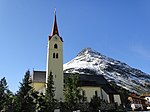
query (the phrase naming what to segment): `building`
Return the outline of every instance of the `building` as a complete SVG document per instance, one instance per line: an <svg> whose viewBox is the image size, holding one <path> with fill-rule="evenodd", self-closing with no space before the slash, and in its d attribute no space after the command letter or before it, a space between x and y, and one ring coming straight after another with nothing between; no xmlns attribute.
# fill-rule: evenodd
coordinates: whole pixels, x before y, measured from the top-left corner
<svg viewBox="0 0 150 112"><path fill-rule="evenodd" d="M131 94L128 98L129 102L130 100L130 105L133 111L134 110L145 110L146 104L146 100L140 96L138 96L135 94Z"/></svg>
<svg viewBox="0 0 150 112"><path fill-rule="evenodd" d="M48 42L47 59L47 66L46 71L33 71L32 78L32 85L37 91L45 93L46 84L49 73L52 72L54 80L55 94L55 98L60 101L60 100L63 101L64 100L63 96L64 78L65 78L71 74L63 73L63 41L62 37L60 37L57 24L56 17L56 13L55 11L54 20L54 21L51 34L48 38ZM120 96L108 83L105 78L101 75L100 76L94 75L80 74L79 77L79 86L86 96L88 103L92 97L96 94L101 98L108 102L109 103L117 102L120 106L121 103Z"/></svg>
<svg viewBox="0 0 150 112"><path fill-rule="evenodd" d="M142 94L141 93L140 98L144 98L142 99L146 100L145 105L148 111L149 109L150 111L150 93L146 93L148 94Z"/></svg>
<svg viewBox="0 0 150 112"><path fill-rule="evenodd" d="M79 86L81 90L81 94L83 95L84 94L86 98L87 101L90 102L91 98L95 95L99 97L109 103L114 103L114 102L118 103L119 106L121 104L120 95L115 91L117 90L113 90L115 89L111 87L107 81L103 76L104 75L100 75L84 74L79 74L79 79L78 86ZM73 74L69 73L64 73L64 78L68 77L69 76Z"/></svg>

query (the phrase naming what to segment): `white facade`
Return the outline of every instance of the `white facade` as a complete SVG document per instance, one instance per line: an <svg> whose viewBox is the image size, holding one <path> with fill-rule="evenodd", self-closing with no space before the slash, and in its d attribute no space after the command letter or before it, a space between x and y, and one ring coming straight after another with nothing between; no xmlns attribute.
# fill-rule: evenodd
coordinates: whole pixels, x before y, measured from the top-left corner
<svg viewBox="0 0 150 112"><path fill-rule="evenodd" d="M99 98L100 96L100 99L102 99L109 103L110 103L109 93L108 95L101 87L83 86L84 87L80 87L82 96L83 94L83 90L84 92L84 94L88 103L89 102L91 101L91 97L92 99L94 95L95 97L96 93ZM121 103L120 95L116 94L115 96L115 94L113 95L114 101L115 103L116 101L119 106Z"/></svg>
<svg viewBox="0 0 150 112"><path fill-rule="evenodd" d="M103 100L104 100L109 103L110 103L109 95L102 89L101 94L103 96L101 96Z"/></svg>
<svg viewBox="0 0 150 112"><path fill-rule="evenodd" d="M82 91L81 90L82 93L81 94L83 95L83 90L87 101L88 102L92 101L91 100L91 97L92 99L95 94L96 91L99 98L100 97L101 99L101 88L99 87L94 87L90 86L92 87L86 86L82 87L80 87Z"/></svg>
<svg viewBox="0 0 150 112"><path fill-rule="evenodd" d="M47 63L46 78L46 82L48 77L48 76L50 73L51 71L53 76L54 82L55 93L55 97L57 100L61 100L62 102L63 98L63 79L64 81L63 76L63 42L62 42L60 37L56 34L52 36L50 40L49 38L48 45L47 59Z"/></svg>
<svg viewBox="0 0 150 112"><path fill-rule="evenodd" d="M119 105L121 105L121 102L120 95L113 95L114 97L114 102L115 102Z"/></svg>

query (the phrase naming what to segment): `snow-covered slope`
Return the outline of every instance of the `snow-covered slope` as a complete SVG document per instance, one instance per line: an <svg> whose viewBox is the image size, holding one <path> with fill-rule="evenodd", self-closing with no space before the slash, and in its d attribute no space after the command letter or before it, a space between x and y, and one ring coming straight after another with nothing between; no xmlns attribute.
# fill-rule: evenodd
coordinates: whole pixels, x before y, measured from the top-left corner
<svg viewBox="0 0 150 112"><path fill-rule="evenodd" d="M85 48L87 49L84 49L73 59L64 65L64 72L69 73L89 73L95 75L104 75L105 78L110 82L115 82L117 85L122 87L132 92L141 93L143 93L150 92L150 75L147 74L137 69L133 68L126 64L117 60L107 57L95 51L90 48Z"/></svg>

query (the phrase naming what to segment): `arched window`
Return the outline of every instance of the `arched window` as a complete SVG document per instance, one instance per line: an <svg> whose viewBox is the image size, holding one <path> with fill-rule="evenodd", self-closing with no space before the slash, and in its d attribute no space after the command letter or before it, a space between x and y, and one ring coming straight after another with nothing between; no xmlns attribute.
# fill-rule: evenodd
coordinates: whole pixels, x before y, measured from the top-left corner
<svg viewBox="0 0 150 112"><path fill-rule="evenodd" d="M56 57L58 60L58 54L57 52Z"/></svg>
<svg viewBox="0 0 150 112"><path fill-rule="evenodd" d="M57 49L58 47L58 45L56 44L54 44L54 48Z"/></svg>
<svg viewBox="0 0 150 112"><path fill-rule="evenodd" d="M98 92L96 90L95 92L95 96L97 97L98 96Z"/></svg>
<svg viewBox="0 0 150 112"><path fill-rule="evenodd" d="M53 58L55 58L55 53L53 53Z"/></svg>

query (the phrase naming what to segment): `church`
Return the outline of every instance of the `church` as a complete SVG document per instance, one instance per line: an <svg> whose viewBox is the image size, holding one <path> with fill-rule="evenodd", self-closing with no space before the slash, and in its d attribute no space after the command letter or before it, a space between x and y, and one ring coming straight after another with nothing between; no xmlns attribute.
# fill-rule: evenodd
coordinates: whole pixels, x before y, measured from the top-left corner
<svg viewBox="0 0 150 112"><path fill-rule="evenodd" d="M57 99L59 101L64 101L63 91L64 89L64 79L73 73L64 73L63 70L63 39L59 34L58 25L57 27L56 11L54 14L54 20L51 33L48 37L47 59L46 71L34 71L33 69L33 72L31 76L32 80L32 85L36 91L45 93L46 85L48 77L51 71L52 73L54 82L55 94L55 99ZM102 99L108 102L109 103L117 103L119 106L121 103L121 101L119 93L118 93L111 87L107 81L102 75L84 74L79 74L79 80L78 84L80 89L81 89L81 94L84 94L86 98L87 102L90 102L91 98L95 95L99 96Z"/></svg>

